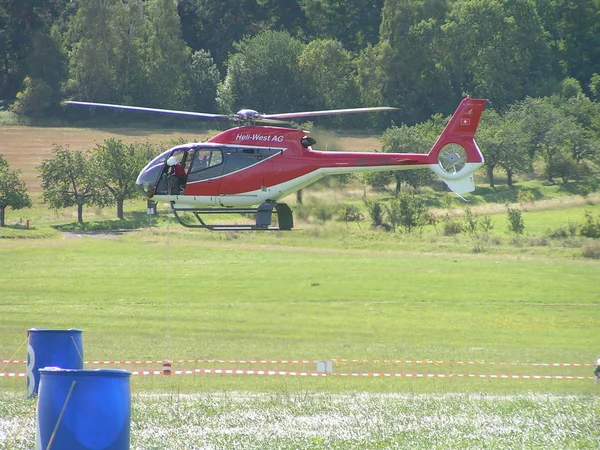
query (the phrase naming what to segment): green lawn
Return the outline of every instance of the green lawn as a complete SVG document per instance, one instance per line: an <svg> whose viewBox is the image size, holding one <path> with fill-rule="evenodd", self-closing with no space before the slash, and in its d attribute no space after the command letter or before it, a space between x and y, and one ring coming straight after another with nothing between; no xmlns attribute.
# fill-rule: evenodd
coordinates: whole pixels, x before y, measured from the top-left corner
<svg viewBox="0 0 600 450"><path fill-rule="evenodd" d="M389 243L387 250L342 248L315 246L310 232L297 232L258 237L251 233L237 233L234 238L207 232L180 233L148 230L107 238L85 236L65 239L12 240L0 242L0 270L3 284L0 353L7 359L21 345L27 328L83 328L85 359L299 359L414 359L591 363L597 356L597 334L600 324L600 285L596 284L600 263L593 260L511 255L456 253L427 254L408 251ZM590 369L562 368L564 374L587 375ZM362 365L360 371L379 372L382 367ZM257 243L256 239L277 241L276 245ZM418 367L419 371L440 370L440 367ZM303 235L308 246L298 246ZM351 239L351 232L337 239ZM293 245L286 246L288 235Z"/></svg>
<svg viewBox="0 0 600 450"><path fill-rule="evenodd" d="M525 235L516 239L508 233L505 211L491 215L496 226L488 236L444 236L432 227L414 235L369 230L368 225L306 222L290 233L222 233L185 229L162 217L152 227L120 233L99 233L98 228L135 228L140 222L132 215L127 223L114 222L108 212L97 212L84 231L60 214L51 219L40 217L32 229L9 228L0 231L0 359L25 359L27 328L83 329L84 360L193 360L173 363L173 370L220 369L316 372L315 360L333 360L334 375L323 377L275 375L227 375L209 374L132 376L131 448L143 450L165 448L340 448L462 448L592 449L600 439L597 423L600 416L599 387L591 379L593 361L600 356L597 334L600 327L600 260L582 257L582 246L593 242L577 236L562 240L548 239L544 231L583 217L586 208L597 216L597 205L571 205L567 208L524 211ZM36 402L25 398L25 378L0 377L0 449L30 449L35 441ZM161 371L162 363L113 366L86 365L88 369L120 367L130 371ZM241 359L263 360L304 359L311 363L240 363ZM3 363L0 372L25 372L23 365ZM574 379L498 378L504 376L579 377ZM540 363L568 363L564 366L536 365Z"/></svg>

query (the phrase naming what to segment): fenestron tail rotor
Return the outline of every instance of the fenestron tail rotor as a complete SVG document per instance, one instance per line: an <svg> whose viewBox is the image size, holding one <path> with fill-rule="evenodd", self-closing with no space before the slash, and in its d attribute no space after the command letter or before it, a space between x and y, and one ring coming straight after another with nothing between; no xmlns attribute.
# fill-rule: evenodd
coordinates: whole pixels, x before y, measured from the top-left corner
<svg viewBox="0 0 600 450"><path fill-rule="evenodd" d="M268 114L263 114L251 109L243 109L234 114L229 115L164 109L158 108L144 107L103 103L79 101L65 101L64 104L71 105L94 107L135 111L196 117L207 119L226 119L231 120L243 125L248 125L256 123L279 124L288 124L290 119L306 117L311 117L327 115L346 114L387 111L393 111L399 109L392 107L382 107L356 108L329 110L324 110L290 113Z"/></svg>
<svg viewBox="0 0 600 450"><path fill-rule="evenodd" d="M467 154L465 149L457 144L451 143L445 145L440 151L438 155L438 162L440 166L446 173L451 174L457 173L466 166L467 158Z"/></svg>

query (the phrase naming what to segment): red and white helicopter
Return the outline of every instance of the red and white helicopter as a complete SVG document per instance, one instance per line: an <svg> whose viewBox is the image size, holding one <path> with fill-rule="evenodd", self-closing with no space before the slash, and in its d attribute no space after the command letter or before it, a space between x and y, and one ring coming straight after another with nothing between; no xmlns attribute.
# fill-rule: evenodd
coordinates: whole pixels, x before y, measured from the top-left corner
<svg viewBox="0 0 600 450"><path fill-rule="evenodd" d="M467 97L460 104L443 131L427 154L350 152L324 152L311 149L316 141L302 130L272 125L290 119L326 115L396 110L390 107L362 108L275 114L259 114L256 110L244 109L233 115L211 114L99 103L68 101L67 104L183 115L214 119L229 119L238 122L237 127L224 131L204 142L179 145L160 154L144 167L136 181L138 191L152 202L169 202L177 221L187 227L220 230L289 230L293 228L293 216L290 207L278 200L317 181L326 175L358 172L421 169L430 169L458 195L474 190L473 172L482 165L484 160L474 138L486 100ZM205 222L201 216L227 213L244 214L249 213L256 214L256 222L252 225L212 225ZM174 164L181 164L185 172L179 183L169 172ZM190 224L179 215L183 212L193 213L199 223ZM278 214L277 226L270 226L273 209ZM272 124L258 127L257 123Z"/></svg>

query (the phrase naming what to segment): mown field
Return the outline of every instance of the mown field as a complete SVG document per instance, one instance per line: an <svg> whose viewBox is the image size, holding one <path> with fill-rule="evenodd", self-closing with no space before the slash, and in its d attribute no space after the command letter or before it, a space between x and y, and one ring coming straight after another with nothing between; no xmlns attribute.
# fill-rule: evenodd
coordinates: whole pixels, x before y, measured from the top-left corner
<svg viewBox="0 0 600 450"><path fill-rule="evenodd" d="M507 232L505 210L486 206L496 225L490 236L445 236L431 227L414 236L370 230L367 224L300 222L297 230L285 233L216 233L185 229L166 220L164 211L145 227L125 232L61 231L52 226L74 222L71 212L45 213L39 204L33 211L36 219L32 230L5 229L0 240L0 359L24 359L27 328L84 329L84 360L174 360L173 369L195 372L187 375L132 375L132 448L552 448L597 449L600 425L599 387L592 381L592 364L600 355L597 336L600 325L600 260L582 257L580 237L562 240L541 239L547 229L582 220L585 209L599 214L595 201L573 201L551 208L534 208L523 213L527 233L518 239ZM25 398L25 379L2 377L0 381L0 449L32 448L35 434L35 401ZM316 372L315 360L333 360L334 374L320 377L284 375L222 375L203 372L220 369ZM161 370L161 363L112 366L132 370ZM90 211L89 221L109 221L113 211ZM23 364L3 363L0 372L24 372ZM128 221L138 223L134 211L144 204L130 203ZM328 195L344 201L352 199L339 190ZM280 360L310 360L293 365ZM322 200L327 190L313 193Z"/></svg>

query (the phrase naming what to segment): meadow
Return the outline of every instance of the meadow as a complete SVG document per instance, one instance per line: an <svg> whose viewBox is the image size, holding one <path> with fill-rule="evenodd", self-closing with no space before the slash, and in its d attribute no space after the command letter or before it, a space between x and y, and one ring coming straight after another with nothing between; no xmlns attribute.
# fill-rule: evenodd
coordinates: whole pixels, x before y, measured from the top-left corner
<svg viewBox="0 0 600 450"><path fill-rule="evenodd" d="M597 336L600 325L600 261L581 256L581 239L540 239L547 229L582 220L584 210L599 214L596 201L574 202L523 212L527 234L517 238L507 232L505 210L479 204L496 224L491 236L445 236L432 227L414 235L371 230L367 224L323 223L313 219L299 223L296 231L268 233L221 233L184 229L166 218L164 207L159 216L132 230L115 231L111 211L89 211L90 230L67 226L74 221L71 211L51 213L38 204L30 213L35 219L31 229L13 226L0 234L0 360L24 359L27 328L83 329L84 361L173 360L173 368L189 375L132 375L132 448L551 448L598 448L600 423L599 387L592 380L593 361L600 356ZM35 400L25 399L25 378L0 377L0 449L32 448L35 432ZM308 191L307 200L327 197L354 201L342 191ZM291 375L316 373L316 360L333 360L333 374L325 376ZM133 371L161 371L162 363L111 365ZM222 374L208 373L220 369L273 371L272 375ZM128 221L139 225L135 210L144 210L140 201L128 204ZM23 364L2 363L0 372L24 372ZM95 230L93 224L111 224L109 233ZM13 224L23 212L8 212ZM88 363L87 368L105 367Z"/></svg>

